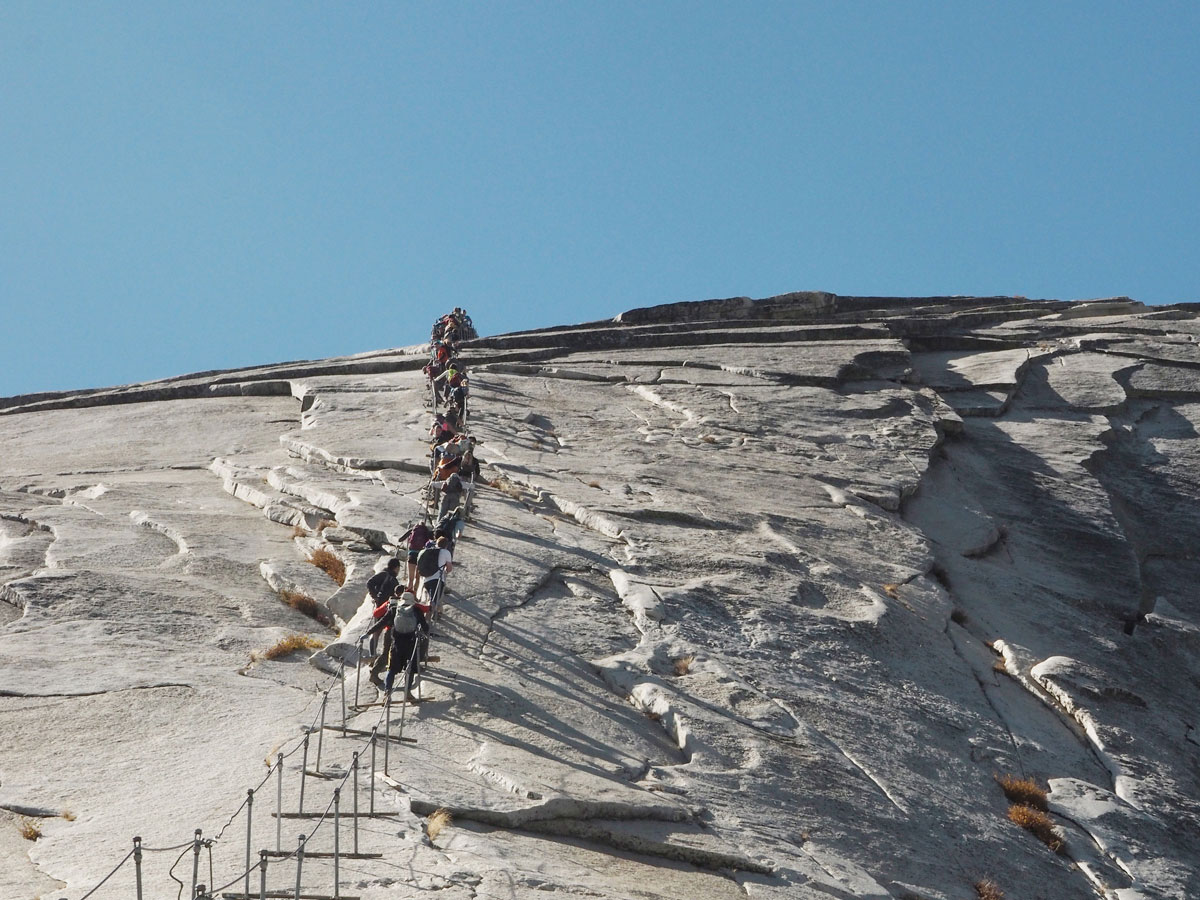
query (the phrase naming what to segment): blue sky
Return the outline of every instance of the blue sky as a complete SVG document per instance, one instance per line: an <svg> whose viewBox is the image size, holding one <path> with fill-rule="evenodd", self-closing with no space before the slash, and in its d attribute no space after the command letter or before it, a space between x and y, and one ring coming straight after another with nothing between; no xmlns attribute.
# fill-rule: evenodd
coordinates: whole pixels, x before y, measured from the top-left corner
<svg viewBox="0 0 1200 900"><path fill-rule="evenodd" d="M1125 294L1152 304L1200 300L1200 3L729 2L349 3L8 3L0 4L0 301L4 315L0 394L124 383L198 370L349 353L420 342L439 312L464 305L484 334L590 320L651 303L814 289L850 294L1013 294L1070 299Z"/></svg>

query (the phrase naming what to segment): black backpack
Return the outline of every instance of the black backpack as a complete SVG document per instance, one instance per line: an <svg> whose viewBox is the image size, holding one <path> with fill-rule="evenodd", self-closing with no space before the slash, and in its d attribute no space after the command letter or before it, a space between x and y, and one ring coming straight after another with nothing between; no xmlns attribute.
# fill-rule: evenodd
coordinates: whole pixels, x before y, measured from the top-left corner
<svg viewBox="0 0 1200 900"><path fill-rule="evenodd" d="M441 548L435 546L426 548L419 553L417 560L417 569L419 574L424 578L429 578L437 574L440 568L439 560Z"/></svg>

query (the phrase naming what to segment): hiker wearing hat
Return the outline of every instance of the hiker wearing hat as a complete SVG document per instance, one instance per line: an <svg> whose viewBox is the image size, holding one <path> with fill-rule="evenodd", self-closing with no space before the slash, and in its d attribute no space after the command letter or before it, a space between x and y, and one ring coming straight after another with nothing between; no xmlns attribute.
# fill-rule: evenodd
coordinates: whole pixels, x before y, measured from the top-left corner
<svg viewBox="0 0 1200 900"><path fill-rule="evenodd" d="M416 595L406 590L386 618L390 618L392 642L384 691L391 693L396 675L401 669L405 669L405 700L417 700L411 693L416 669L418 638L429 629L424 613L416 604Z"/></svg>

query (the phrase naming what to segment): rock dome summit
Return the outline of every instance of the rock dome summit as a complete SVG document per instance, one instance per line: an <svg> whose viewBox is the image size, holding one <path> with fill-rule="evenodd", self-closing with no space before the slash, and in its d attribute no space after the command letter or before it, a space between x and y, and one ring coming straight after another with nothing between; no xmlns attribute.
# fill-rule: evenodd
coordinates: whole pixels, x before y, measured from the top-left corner
<svg viewBox="0 0 1200 900"><path fill-rule="evenodd" d="M1179 900L1200 895L1200 305L1148 307L1123 297L1079 303L998 297L874 298L802 293L647 306L604 321L464 340L458 355L469 379L468 432L482 467L466 506L416 700L386 702L362 665L373 606L365 582L407 547L407 529L426 517L434 395L425 373L428 345L184 376L145 384L0 398L0 898L109 898L189 896L194 881L216 896L358 897L364 900L526 898L861 900Z"/></svg>

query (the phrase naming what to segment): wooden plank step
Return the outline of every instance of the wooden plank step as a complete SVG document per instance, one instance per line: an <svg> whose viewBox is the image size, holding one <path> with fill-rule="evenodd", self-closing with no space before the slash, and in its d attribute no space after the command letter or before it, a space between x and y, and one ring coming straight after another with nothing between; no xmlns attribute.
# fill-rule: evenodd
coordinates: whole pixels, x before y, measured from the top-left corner
<svg viewBox="0 0 1200 900"><path fill-rule="evenodd" d="M383 858L384 854L380 853L362 853L340 852L338 857L348 859L376 859ZM334 858L334 853L323 851L309 851L305 849L305 859L312 858ZM266 851L266 857L271 858L287 858L292 857L296 854L296 850L288 851Z"/></svg>
<svg viewBox="0 0 1200 900"><path fill-rule="evenodd" d="M347 727L344 732L345 736L368 737L372 734L370 731L351 728ZM395 735L389 738L393 742L417 743L416 738L404 737ZM340 726L333 727L327 726L326 730L333 730L337 736L342 736L342 730ZM380 731L377 736L379 741L389 740L385 732ZM360 766L361 764L361 755L360 757Z"/></svg>
<svg viewBox="0 0 1200 900"><path fill-rule="evenodd" d="M327 814L324 812L311 812L307 813L293 812L285 812L281 814L273 812L269 815L273 818L292 819L318 819ZM377 812L374 814L359 811L359 818L387 818L394 817L397 813L387 813ZM352 819L352 814L344 814L343 819ZM332 822L332 816L328 817Z"/></svg>

